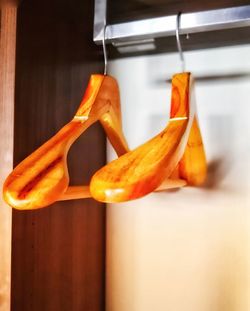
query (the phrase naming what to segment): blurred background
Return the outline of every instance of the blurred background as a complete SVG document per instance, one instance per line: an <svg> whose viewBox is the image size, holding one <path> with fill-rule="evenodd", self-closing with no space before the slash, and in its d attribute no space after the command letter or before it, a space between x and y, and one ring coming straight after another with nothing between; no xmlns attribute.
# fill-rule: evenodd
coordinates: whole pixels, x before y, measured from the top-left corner
<svg viewBox="0 0 250 311"><path fill-rule="evenodd" d="M193 74L195 80L198 116L207 156L208 166L208 178L206 184L200 188L187 187L179 190L153 194L141 199L127 203L109 205L107 212L107 311L148 311L154 309L158 311L245 311L249 310L250 288L249 270L250 258L249 250L250 162L250 125L249 121L250 105L250 45L234 46L184 52L187 70ZM181 70L178 52L158 55L146 56L119 59L109 62L109 73L117 78L120 86L124 128L130 147L134 148L160 132L166 126L169 114L171 90L171 76ZM109 145L108 150L109 160L115 157Z"/></svg>

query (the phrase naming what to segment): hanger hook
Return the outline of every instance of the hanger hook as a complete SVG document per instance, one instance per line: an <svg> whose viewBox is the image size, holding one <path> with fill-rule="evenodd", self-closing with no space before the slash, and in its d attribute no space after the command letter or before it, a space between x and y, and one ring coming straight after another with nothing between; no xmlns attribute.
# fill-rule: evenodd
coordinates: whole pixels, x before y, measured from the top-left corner
<svg viewBox="0 0 250 311"><path fill-rule="evenodd" d="M107 73L107 57L106 42L106 23L104 24L103 35L102 44L103 48L104 62L104 75L108 74Z"/></svg>
<svg viewBox="0 0 250 311"><path fill-rule="evenodd" d="M180 11L177 15L176 20L176 38L177 46L180 58L182 71L184 72L185 70L185 62L183 53L180 40L179 32L180 26L180 21L181 13Z"/></svg>

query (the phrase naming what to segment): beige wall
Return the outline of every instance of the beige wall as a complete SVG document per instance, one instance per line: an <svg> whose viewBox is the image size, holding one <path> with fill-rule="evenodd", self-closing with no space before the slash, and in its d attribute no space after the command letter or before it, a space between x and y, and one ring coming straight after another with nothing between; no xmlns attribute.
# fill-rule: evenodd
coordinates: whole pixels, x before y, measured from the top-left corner
<svg viewBox="0 0 250 311"><path fill-rule="evenodd" d="M107 218L107 311L212 311L250 311L250 255L249 251L250 233L250 193L250 124L249 120L250 110L250 45L189 52L185 53L187 67L197 78L196 86L197 102L200 124L204 139L209 167L208 183L202 188L187 188L166 193L154 194L132 202L109 206ZM170 85L163 82L179 69L178 54L167 54L154 56L125 59L111 62L108 71L117 78L120 84L123 109L124 129L131 147L135 147L157 133L165 126L168 116L170 93ZM114 156L109 146L108 151L110 159Z"/></svg>

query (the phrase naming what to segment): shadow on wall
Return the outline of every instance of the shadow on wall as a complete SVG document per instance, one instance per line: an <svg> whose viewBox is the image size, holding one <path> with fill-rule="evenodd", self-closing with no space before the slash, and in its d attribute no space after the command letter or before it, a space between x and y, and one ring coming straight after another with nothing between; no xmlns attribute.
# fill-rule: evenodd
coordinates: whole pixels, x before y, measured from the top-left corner
<svg viewBox="0 0 250 311"><path fill-rule="evenodd" d="M218 189L229 173L233 165L232 157L232 153L231 149L233 145L233 142L237 140L237 137L235 137L234 124L233 116L224 114L226 115L213 115L209 116L206 120L202 120L202 124L205 123L207 129L208 137L202 136L206 138L204 141L205 150L216 150L216 154L208 155L207 159L208 163L208 173L206 183L201 187L208 190L213 190ZM156 136L166 125L167 121L165 117L161 115L153 115L148 118L148 124L147 128L146 133L152 133ZM209 148L211 144L212 148Z"/></svg>
<svg viewBox="0 0 250 311"><path fill-rule="evenodd" d="M220 184L224 179L227 173L227 168L223 159L224 158L217 158L208 163L208 172L206 181L202 188L210 190L218 189L218 187Z"/></svg>

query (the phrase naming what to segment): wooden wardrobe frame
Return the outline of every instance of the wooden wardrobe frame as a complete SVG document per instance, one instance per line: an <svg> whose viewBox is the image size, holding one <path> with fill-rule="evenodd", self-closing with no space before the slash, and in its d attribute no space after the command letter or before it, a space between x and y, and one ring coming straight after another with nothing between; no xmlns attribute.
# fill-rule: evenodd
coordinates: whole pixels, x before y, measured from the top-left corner
<svg viewBox="0 0 250 311"><path fill-rule="evenodd" d="M16 33L16 26L17 4L16 2L5 1L0 3L0 133L1 137L0 144L0 187L2 188L3 182L13 165L13 152L14 106L15 63ZM2 196L0 196L0 279L0 310L10 310L10 291L11 269L11 229L12 213L11 208L6 205L3 201Z"/></svg>
<svg viewBox="0 0 250 311"><path fill-rule="evenodd" d="M71 119L79 104L91 74L103 72L102 51L92 42L94 5L92 0L76 0L72 1L62 0L22 0L17 9L13 2L5 12L5 7L1 10L0 89L0 125L1 133L0 162L1 168L0 172L1 184L12 168L51 136ZM0 296L0 310L29 311L71 310L100 311L105 309L105 206L91 199L63 202L59 202L47 208L31 211L12 211L1 199L0 220ZM101 127L96 123L74 144L68 158L68 164L72 184L87 184L92 174L106 162L106 138ZM16 69L15 66L15 46L16 48ZM17 25L16 29L16 15L17 11ZM17 37L14 36L17 28Z"/></svg>

